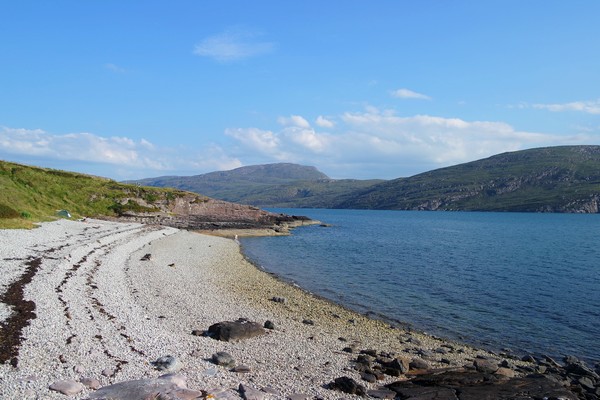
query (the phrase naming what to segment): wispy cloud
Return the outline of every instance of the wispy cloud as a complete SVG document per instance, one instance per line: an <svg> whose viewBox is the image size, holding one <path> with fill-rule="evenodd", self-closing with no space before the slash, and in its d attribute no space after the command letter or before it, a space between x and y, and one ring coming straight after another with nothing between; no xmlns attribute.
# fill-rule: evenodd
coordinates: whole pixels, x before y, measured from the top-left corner
<svg viewBox="0 0 600 400"><path fill-rule="evenodd" d="M548 110L554 112L562 112L573 111L580 112L597 115L600 114L600 99L590 101L579 101L566 103L548 104L532 104L531 107L537 109L543 109ZM524 105L525 107L528 105Z"/></svg>
<svg viewBox="0 0 600 400"><path fill-rule="evenodd" d="M104 63L104 68L115 73L123 73L127 72L127 70L115 64L111 63L106 63L105 65Z"/></svg>
<svg viewBox="0 0 600 400"><path fill-rule="evenodd" d="M220 62L231 62L269 53L273 50L275 46L273 42L263 41L260 40L261 35L251 31L238 29L233 30L207 37L195 46L193 53L199 56L208 57L216 60Z"/></svg>
<svg viewBox="0 0 600 400"><path fill-rule="evenodd" d="M430 100L432 98L428 96L405 88L401 88L393 91L391 93L392 96L397 98L408 99Z"/></svg>
<svg viewBox="0 0 600 400"><path fill-rule="evenodd" d="M89 133L52 134L40 129L19 129L4 127L0 127L0 158L12 159L17 161L21 158L33 158L43 160L50 160L66 161L73 163L104 165L106 171L126 171L118 174L123 178L138 177L141 172L145 175L177 170L197 170L201 167L203 171L234 168L241 165L240 161L228 155L218 146L210 144L203 149L199 149L193 152L188 149L180 148L167 148L158 146L144 139L136 140L126 137L104 137ZM109 173L108 177L115 177ZM92 172L101 175L104 173Z"/></svg>

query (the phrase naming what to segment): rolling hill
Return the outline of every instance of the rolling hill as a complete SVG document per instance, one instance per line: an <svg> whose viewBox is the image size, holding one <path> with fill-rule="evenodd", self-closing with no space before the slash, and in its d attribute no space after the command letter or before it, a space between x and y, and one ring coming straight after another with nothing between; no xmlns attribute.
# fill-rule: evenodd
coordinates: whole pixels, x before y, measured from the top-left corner
<svg viewBox="0 0 600 400"><path fill-rule="evenodd" d="M431 171L408 178L402 178L384 182L362 191L354 193L352 197L333 204L333 208L420 210L506 211L527 212L567 212L598 213L600 201L600 146L561 146L526 150L500 154L485 159Z"/></svg>
<svg viewBox="0 0 600 400"><path fill-rule="evenodd" d="M238 168L234 170L187 177L166 177L145 179L136 182L152 186L171 187L188 190L224 200L264 207L333 208L420 210L550 212L599 213L600 185L600 146L558 146L505 153L480 160L427 172L410 177L391 180L339 180L331 179L314 168L290 164L272 164Z"/></svg>

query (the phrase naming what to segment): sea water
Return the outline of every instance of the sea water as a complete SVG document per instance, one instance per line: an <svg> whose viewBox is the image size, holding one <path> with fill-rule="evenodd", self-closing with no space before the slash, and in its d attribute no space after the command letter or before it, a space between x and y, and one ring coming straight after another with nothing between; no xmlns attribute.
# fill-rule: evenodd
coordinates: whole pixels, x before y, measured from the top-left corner
<svg viewBox="0 0 600 400"><path fill-rule="evenodd" d="M296 215L304 215L330 225L296 228L290 237L242 238L242 248L245 255L258 266L313 293L360 312L398 324L406 324L418 330L494 350L510 349L515 354L544 354L559 358L565 355L575 355L593 364L600 361L600 215L511 213L380 211L301 209L278 209L273 211Z"/></svg>

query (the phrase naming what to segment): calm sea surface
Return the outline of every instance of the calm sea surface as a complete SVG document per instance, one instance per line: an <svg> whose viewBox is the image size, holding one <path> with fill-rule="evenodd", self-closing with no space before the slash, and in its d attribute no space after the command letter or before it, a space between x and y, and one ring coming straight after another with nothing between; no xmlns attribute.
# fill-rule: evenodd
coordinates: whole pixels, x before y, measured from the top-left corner
<svg viewBox="0 0 600 400"><path fill-rule="evenodd" d="M329 227L310 226L296 229L290 237L242 238L242 248L247 257L261 267L316 294L363 313L408 324L418 330L492 349L510 348L515 353L547 354L559 358L566 354L575 355L591 363L600 361L600 215L381 211L301 209L278 209L273 211L306 216L333 225Z"/></svg>

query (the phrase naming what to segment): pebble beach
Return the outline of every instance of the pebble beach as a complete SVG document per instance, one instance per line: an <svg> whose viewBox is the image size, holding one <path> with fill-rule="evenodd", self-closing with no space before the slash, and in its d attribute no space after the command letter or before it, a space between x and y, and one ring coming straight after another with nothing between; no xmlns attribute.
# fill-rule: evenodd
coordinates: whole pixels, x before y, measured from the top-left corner
<svg viewBox="0 0 600 400"><path fill-rule="evenodd" d="M0 311L3 362L0 366L0 399L98 399L103 388L123 382L144 380L149 384L161 375L181 389L179 398L351 399L359 396L330 389L329 383L341 376L350 377L374 392L403 377L385 375L372 382L367 381L354 364L361 350L386 355L390 360L399 355L430 370L447 370L473 364L476 359L501 362L502 356L373 320L311 295L258 269L244 258L235 240L164 227L87 219L83 221L61 220L44 224L33 230L0 230L0 291L3 295ZM264 334L244 340L225 342L202 334L212 325L222 321L235 321L241 318L259 324L270 323ZM30 316L15 304L14 297L19 297L34 310ZM226 365L214 361L217 353L225 353L232 359ZM65 389L57 383L72 385L72 390ZM513 368L522 362L511 360ZM126 397L122 399L159 397Z"/></svg>

